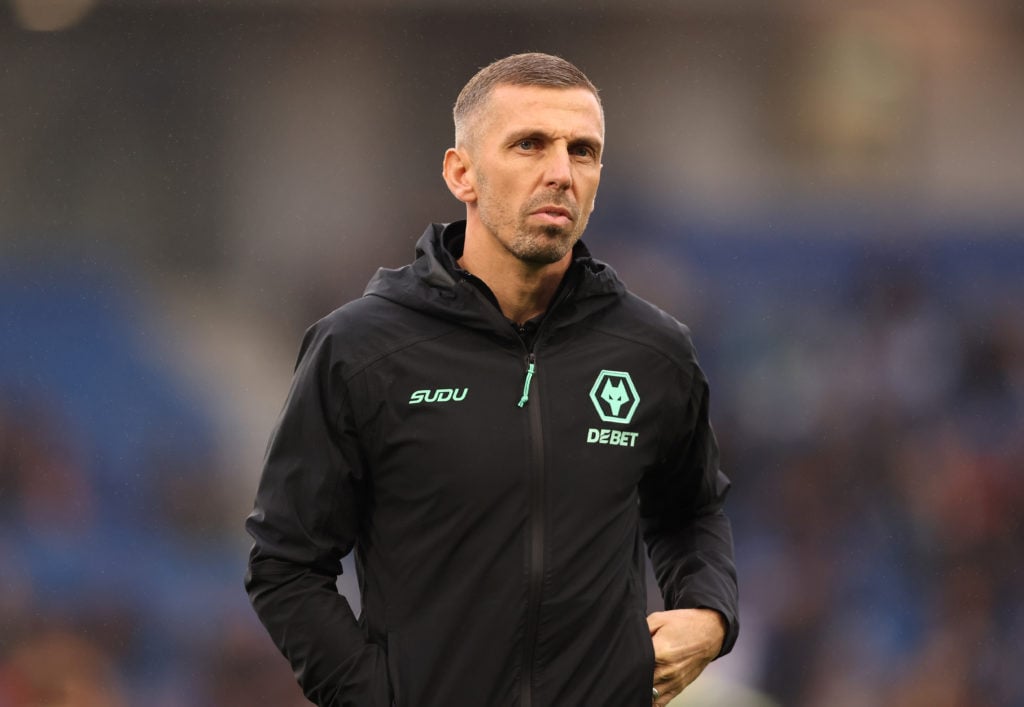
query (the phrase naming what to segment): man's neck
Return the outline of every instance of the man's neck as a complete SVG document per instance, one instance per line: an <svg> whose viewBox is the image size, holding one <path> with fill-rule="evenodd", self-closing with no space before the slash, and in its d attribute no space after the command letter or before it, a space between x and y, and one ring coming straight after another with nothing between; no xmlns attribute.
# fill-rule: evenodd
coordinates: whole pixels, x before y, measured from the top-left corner
<svg viewBox="0 0 1024 707"><path fill-rule="evenodd" d="M494 295L504 316L514 322L521 324L546 312L571 262L571 253L557 263L538 265L524 262L506 251L485 253L480 251L480 241L467 237L462 255L458 260L459 266L484 282Z"/></svg>

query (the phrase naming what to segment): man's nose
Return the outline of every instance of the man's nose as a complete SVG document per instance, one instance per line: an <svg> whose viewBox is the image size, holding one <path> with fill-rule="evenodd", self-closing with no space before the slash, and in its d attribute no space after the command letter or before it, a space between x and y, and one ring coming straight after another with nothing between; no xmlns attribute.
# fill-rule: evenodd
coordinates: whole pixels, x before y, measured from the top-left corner
<svg viewBox="0 0 1024 707"><path fill-rule="evenodd" d="M572 169L572 160L566 147L559 146L550 150L545 166L545 185L564 191L570 188L573 180Z"/></svg>

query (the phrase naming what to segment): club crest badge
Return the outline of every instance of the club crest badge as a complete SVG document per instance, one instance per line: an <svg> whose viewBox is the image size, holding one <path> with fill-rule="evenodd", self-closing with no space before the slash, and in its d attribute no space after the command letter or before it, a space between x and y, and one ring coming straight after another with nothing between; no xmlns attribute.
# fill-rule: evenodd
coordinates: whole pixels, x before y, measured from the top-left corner
<svg viewBox="0 0 1024 707"><path fill-rule="evenodd" d="M590 391L589 395L601 420L605 422L628 424L631 420L639 404L640 398L628 372L602 370L597 377Z"/></svg>

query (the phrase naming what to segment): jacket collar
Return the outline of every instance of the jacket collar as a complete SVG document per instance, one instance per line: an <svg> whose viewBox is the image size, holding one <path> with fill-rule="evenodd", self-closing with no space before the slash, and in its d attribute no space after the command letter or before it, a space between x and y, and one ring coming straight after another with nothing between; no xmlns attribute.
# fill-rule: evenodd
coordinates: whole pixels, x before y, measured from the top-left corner
<svg viewBox="0 0 1024 707"><path fill-rule="evenodd" d="M380 268L368 285L363 296L379 296L411 308L471 326L491 329L504 320L491 295L488 304L476 284L466 281L469 275L457 265L456 259L460 255L465 235L465 220L447 224L430 224L416 243L416 259L409 265L396 269ZM610 266L592 257L585 244L579 240L573 248L573 260L560 293L548 313L557 310L556 322L566 324L612 304L625 294L625 287Z"/></svg>

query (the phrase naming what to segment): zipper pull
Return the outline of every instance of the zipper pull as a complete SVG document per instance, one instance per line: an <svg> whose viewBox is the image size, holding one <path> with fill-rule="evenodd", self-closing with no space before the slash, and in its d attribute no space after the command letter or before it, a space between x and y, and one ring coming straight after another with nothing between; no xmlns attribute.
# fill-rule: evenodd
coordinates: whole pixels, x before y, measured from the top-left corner
<svg viewBox="0 0 1024 707"><path fill-rule="evenodd" d="M535 355L531 352L528 357L528 366L526 374L521 397L518 403L518 407L522 408L526 405L529 399L529 389L535 370Z"/></svg>

